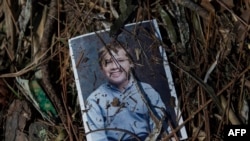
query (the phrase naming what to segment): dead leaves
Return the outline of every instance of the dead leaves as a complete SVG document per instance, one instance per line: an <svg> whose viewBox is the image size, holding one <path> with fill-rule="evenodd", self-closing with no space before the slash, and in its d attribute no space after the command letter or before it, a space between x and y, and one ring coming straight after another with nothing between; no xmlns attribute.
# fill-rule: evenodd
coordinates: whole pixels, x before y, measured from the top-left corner
<svg viewBox="0 0 250 141"><path fill-rule="evenodd" d="M121 103L119 99L118 98L114 98L112 102L111 103L112 106L115 107L119 107Z"/></svg>
<svg viewBox="0 0 250 141"><path fill-rule="evenodd" d="M68 89L73 87L72 81L66 43L68 38L85 33L112 27L113 35L127 22L126 20L132 15L131 21L135 21L146 20L156 18L160 25L164 43L167 50L169 61L194 74L198 79L194 80L179 69L172 67L173 72L180 99L184 106L182 110L187 116L191 115L198 118L205 117L212 118L208 120L217 121L216 125L229 121L234 124L241 122L245 123L249 123L247 114L249 106L245 103L249 101L250 82L248 65L250 66L249 56L250 46L249 23L250 25L250 0L244 0L239 1L231 0L204 0L196 1L192 0L162 1L156 1L161 4L157 6L156 2L144 1L136 5L132 1L121 0L118 2L111 0L65 1L58 6L55 12L62 15L52 17L48 12L50 7L48 3L39 3L39 7L44 10L38 12L36 8L29 8L31 0L23 1L5 0L0 2L0 72L0 106L5 107L9 105L10 95L17 90L10 91L9 87L16 89L16 87L7 85L3 78L13 78L21 76L30 76L34 70L43 63L53 59L60 53L59 67L61 71L56 83L63 86L62 94L65 105L57 107L65 109L61 107L70 107L68 104L72 91ZM206 123L204 127L191 126L188 122L185 127L190 127L190 136L202 141L213 135L218 135L222 128L208 132ZM192 113L201 107L201 96L205 102L209 100L209 96L204 90L206 85L208 85L213 88L215 94L223 94L226 99L218 101L203 107L207 112L197 112L194 116ZM21 120L21 130L25 125L28 118L20 114L22 110L13 108L9 107L10 118ZM57 22L52 28L57 29L56 33L51 33L51 30L45 32L45 24L48 16ZM218 109L214 108L214 104L224 105L223 111L229 111L224 117L218 113ZM79 111L67 111L67 121L71 120L71 114ZM28 115L30 114L28 109L23 102L19 102ZM143 50L136 50L137 54L137 59L141 59L140 57ZM65 137L66 132L69 133L72 131L60 132L60 139ZM52 43L41 41L45 38L51 37ZM66 129L73 130L73 125L69 122ZM113 105L119 105L119 101L114 100ZM241 119L234 120L235 115L241 117ZM207 84L205 85L200 81L196 80L204 80ZM42 44L43 53L39 52ZM18 112L21 117L14 117ZM33 13L29 13L30 10L37 11ZM12 131L17 131L13 125ZM202 84L204 88L200 87L198 83ZM36 20L29 21L31 17ZM51 52L51 57L46 55ZM22 35L26 30L26 35ZM8 125L12 122L8 120ZM201 124L201 119L197 124ZM8 130L8 135L12 132ZM227 110L226 106L231 108ZM213 117L219 117L214 120ZM113 21L117 21L114 25Z"/></svg>
<svg viewBox="0 0 250 141"><path fill-rule="evenodd" d="M14 100L10 106L8 110L7 118L6 123L5 140L8 141L17 141L15 140L22 141L26 141L28 140L28 136L27 135L24 131L25 127L31 116L31 112L30 107L29 107L27 102L23 100Z"/></svg>

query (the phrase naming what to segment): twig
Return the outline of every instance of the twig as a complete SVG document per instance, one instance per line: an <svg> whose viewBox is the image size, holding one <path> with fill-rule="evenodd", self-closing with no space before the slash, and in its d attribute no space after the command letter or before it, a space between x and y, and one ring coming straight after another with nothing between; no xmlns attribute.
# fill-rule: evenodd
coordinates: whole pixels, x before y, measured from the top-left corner
<svg viewBox="0 0 250 141"><path fill-rule="evenodd" d="M90 13L94 8L98 1L99 0L95 0L94 6L92 7L91 8L87 13L85 17L83 18L82 22L84 22L88 17Z"/></svg>
<svg viewBox="0 0 250 141"><path fill-rule="evenodd" d="M1 74L0 77L1 78L13 77L17 77L27 73L32 70L33 70L39 66L39 65L47 63L48 61L49 60L54 57L57 53L56 51L55 54L50 56L51 57L46 57L46 59L44 59L49 50L47 50L47 51L43 53L40 57L37 58L37 61L34 60L34 61L29 64L24 68L18 71L18 69L16 72L12 73ZM41 59L41 62L37 63L38 59L40 61Z"/></svg>
<svg viewBox="0 0 250 141"><path fill-rule="evenodd" d="M219 113L223 113L223 109L219 101L219 100L215 94L214 89L205 83L199 78L193 74L190 74L192 73L186 71L180 67L176 65L173 63L172 63L173 65L179 69L180 69L185 73L193 78L194 82L195 81L203 87L206 92L211 96L214 101L216 105L217 106L219 111L221 112Z"/></svg>
<svg viewBox="0 0 250 141"><path fill-rule="evenodd" d="M217 2L231 13L239 20L246 26L247 26L247 29L249 29L249 27L250 27L248 23L245 22L242 18L238 16L231 10L220 0L216 0Z"/></svg>
<svg viewBox="0 0 250 141"><path fill-rule="evenodd" d="M204 119L205 125L204 123L205 128L205 132L207 137L207 140L211 140L210 135L211 137L210 132L210 126L209 115L208 110L204 109L203 111L204 115ZM201 102L203 105L206 101L206 97L203 91L200 89L201 93L202 93L201 96Z"/></svg>
<svg viewBox="0 0 250 141"><path fill-rule="evenodd" d="M190 0L176 0L177 3L183 5L185 7L186 7L200 15L200 16L206 20L208 20L210 16L208 15L210 15L209 12L197 4Z"/></svg>
<svg viewBox="0 0 250 141"><path fill-rule="evenodd" d="M208 101L203 104L204 105L199 106L200 108L198 109L184 121L183 122L182 124L181 124L172 131L168 136L169 138L175 134L177 132L188 122L193 119L193 117L197 114L202 110L208 106L212 101L213 103L213 99L211 97ZM236 78L231 81L221 90L215 95L218 96L219 96L233 84L234 84L236 80L237 80L243 75L250 70L250 66L248 66L245 70L241 71L243 72L239 74Z"/></svg>
<svg viewBox="0 0 250 141"><path fill-rule="evenodd" d="M67 123L68 121L66 117L65 119L65 115L66 115L63 109L60 99L58 98L56 93L51 83L50 79L49 68L48 63L45 63L41 65L42 79L43 85L49 97L55 106L58 112L60 118L65 128L68 133L70 140L73 141L70 128L67 127L68 124ZM47 51L49 46L50 46L51 37L52 37L55 20L54 16L55 17L57 17L57 7L58 1L56 0L51 0L50 5L50 7L48 15L49 15L46 21L43 36L41 42L41 52L43 53ZM47 55L46 56L45 54L44 59L46 59Z"/></svg>
<svg viewBox="0 0 250 141"><path fill-rule="evenodd" d="M67 79L65 74L66 74L65 72L68 66L64 64L66 64L67 63L62 64L63 60L62 62L62 57L61 53L59 53L60 64L61 76L60 76L62 83L62 93L63 91L62 97L64 108L67 116L69 128L70 131L72 130L73 134L75 137L76 141L79 141L78 136L76 132L76 130L73 125L71 114L69 113L67 100ZM59 37L57 38L62 38L60 37L61 33L60 35L61 30L60 29L60 22L58 19L57 25L58 29L58 33ZM59 20L60 17L60 4L58 4L57 7L58 7L57 10L57 14ZM66 50L67 53L65 54L66 58L69 58L70 57L68 53L68 50ZM65 62L69 61L67 60L69 59L64 59ZM59 46L61 49L61 45L59 41ZM70 137L71 141L72 139L71 135L68 136ZM71 133L72 132L69 132L69 134ZM59 51L60 52L60 48Z"/></svg>
<svg viewBox="0 0 250 141"><path fill-rule="evenodd" d="M15 94L15 97L16 95L19 99L20 98L19 94L12 88L14 87L11 87L7 81L3 78L2 81L3 79L3 81L11 91L11 92Z"/></svg>
<svg viewBox="0 0 250 141"><path fill-rule="evenodd" d="M239 125L240 123L240 122L235 114L231 108L229 103L227 103L226 98L222 95L220 96L221 100L221 102L223 109L224 107L225 112L228 117L228 118L232 124L233 125Z"/></svg>

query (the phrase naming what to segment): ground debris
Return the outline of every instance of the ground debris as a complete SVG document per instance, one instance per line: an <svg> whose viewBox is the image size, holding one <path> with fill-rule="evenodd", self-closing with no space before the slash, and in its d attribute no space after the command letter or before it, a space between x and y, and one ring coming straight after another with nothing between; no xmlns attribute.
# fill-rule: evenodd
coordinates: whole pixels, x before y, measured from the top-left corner
<svg viewBox="0 0 250 141"><path fill-rule="evenodd" d="M152 1L140 1L130 18L130 11L125 11L130 2L106 0L53 1L54 6L43 0L32 1L31 6L23 10L30 0L5 0L0 2L0 122L0 126L6 129L0 129L0 138L10 141L39 140L27 135L38 131L34 134L44 133L36 120L49 122L38 113L32 112L32 118L30 108L37 111L34 107L27 104L27 100L14 81L18 77L32 81L33 74L42 67L45 81L43 87L62 119L56 122L56 126L60 126L60 131L50 124L48 130L53 130L54 137L63 135L64 140L75 141L85 141L85 135L79 105L77 101L77 92L69 58L68 39L83 34L99 30L110 28L117 19L125 12L125 15L114 31L118 31L120 27L130 22L139 22L143 20L156 19L159 24L163 46L166 50L174 81L180 103L180 111L183 115L188 133L189 140L222 140L223 125L232 123L228 113L228 108L235 115L241 124L249 124L250 86L250 37L249 33L250 15L250 0L237 1L233 0L176 0L166 1L162 0ZM224 95L226 108L221 115L216 105L222 104L222 100L212 101L203 84L196 80L205 80L205 84L214 89L215 96ZM28 12L25 19L20 19L24 16L22 12ZM45 13L54 8L53 13ZM119 101L114 101L114 105L119 105ZM190 77L190 74L195 74L195 77ZM52 21L45 25L48 20ZM22 28L18 26L22 24Z"/></svg>
<svg viewBox="0 0 250 141"><path fill-rule="evenodd" d="M48 126L45 124L41 122L36 122L32 123L29 127L29 141L44 141L48 140Z"/></svg>
<svg viewBox="0 0 250 141"><path fill-rule="evenodd" d="M28 137L25 130L25 127L27 123L30 119L31 115L31 111L29 107L27 102L24 100L18 100L18 99L13 101L8 110L7 119L6 117L5 134L5 141L28 141Z"/></svg>

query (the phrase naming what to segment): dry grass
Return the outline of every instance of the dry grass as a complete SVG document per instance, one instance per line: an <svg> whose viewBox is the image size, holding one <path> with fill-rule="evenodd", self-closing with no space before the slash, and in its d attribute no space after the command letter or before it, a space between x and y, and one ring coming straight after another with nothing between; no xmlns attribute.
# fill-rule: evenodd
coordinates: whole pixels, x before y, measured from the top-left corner
<svg viewBox="0 0 250 141"><path fill-rule="evenodd" d="M136 22L155 18L159 24L165 49L167 53L175 84L181 105L179 105L184 119L184 124L187 129L189 138L186 140L223 140L223 129L225 124L248 124L248 114L244 108L249 107L250 93L250 39L249 35L250 9L250 2L246 0L235 1L231 0L216 0L210 1L202 0L196 3L192 0L174 0L168 1L160 0L156 2L147 0L139 3L126 23ZM18 99L26 101L30 104L30 108L33 112L24 124L22 132L26 134L30 123L40 121L49 127L47 134L50 140L85 140L85 134L82 125L80 109L77 103L77 92L74 81L69 54L68 38L102 29L116 21L118 16L123 12L118 2L107 0L96 0L60 1L52 0L50 3L46 1L37 1L32 3L32 9L28 9L27 2L10 0L0 1L0 39L1 43L0 50L0 112L1 138L8 135L6 119L10 118L13 111L10 107L11 103ZM32 101L26 98L15 80L18 77L30 80L34 79L36 70L41 70L42 77L39 81L54 105L59 115L58 120L50 122L42 117L32 105ZM22 16L22 7L29 10Z"/></svg>

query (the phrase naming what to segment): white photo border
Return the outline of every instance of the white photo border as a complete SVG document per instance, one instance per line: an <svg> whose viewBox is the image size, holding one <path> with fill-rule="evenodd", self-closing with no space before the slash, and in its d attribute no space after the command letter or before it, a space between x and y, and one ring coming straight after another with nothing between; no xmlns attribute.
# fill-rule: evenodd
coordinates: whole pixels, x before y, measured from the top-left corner
<svg viewBox="0 0 250 141"><path fill-rule="evenodd" d="M73 72L75 80L78 95L78 99L80 104L81 111L85 111L85 104L84 102L85 98L84 98L81 86L80 77L76 68L79 60L75 60L78 58L75 58L74 49L76 48L73 48L72 43L76 40L80 38L83 38L92 35L104 32L107 32L111 29L106 29L108 30L102 30L85 34L71 38L68 40L71 59ZM171 71L166 53L162 46L159 46L159 50L163 59L163 65L168 82L169 87L171 96L175 98L175 105L179 105L178 100L172 76ZM140 22L141 23L151 22L152 23L154 27L156 32L155 35L159 40L163 40L162 39L157 22L154 18L153 20L149 20ZM82 112L82 115L83 125L86 133L90 132L90 129L88 128L87 121L87 117L86 112ZM181 115L180 109L181 108L177 106L173 109L175 110L176 117L180 117L178 124L179 126L182 122L183 124L183 119ZM181 139L179 140L183 140L187 138L187 133L184 125L180 130L181 135ZM133 23L125 25L125 27L132 26L134 26L139 23ZM86 135L87 141L92 141L92 139L90 135L88 133L87 137Z"/></svg>

